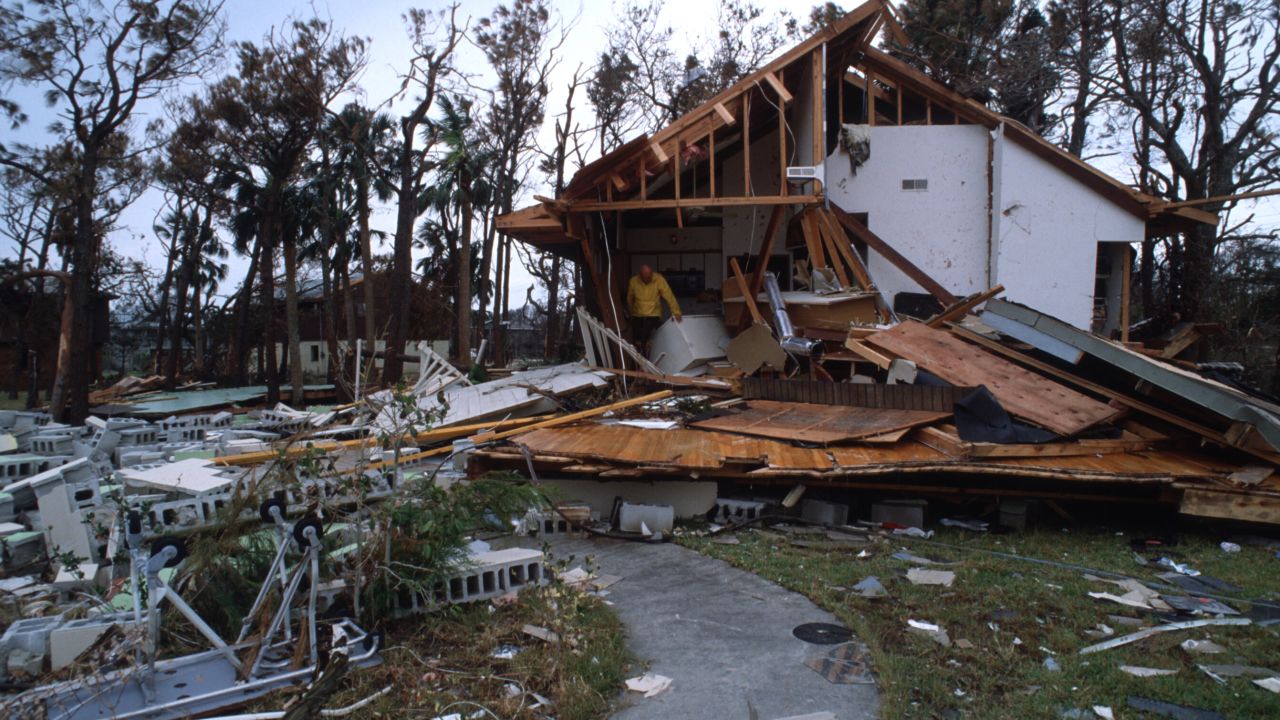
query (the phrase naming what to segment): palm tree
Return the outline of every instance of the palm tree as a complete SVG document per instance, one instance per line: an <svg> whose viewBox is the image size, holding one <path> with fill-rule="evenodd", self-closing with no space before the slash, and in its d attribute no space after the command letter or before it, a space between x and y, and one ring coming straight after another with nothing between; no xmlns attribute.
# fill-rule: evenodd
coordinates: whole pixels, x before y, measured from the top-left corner
<svg viewBox="0 0 1280 720"><path fill-rule="evenodd" d="M476 203L487 203L492 195L492 189L486 178L485 169L492 159L492 154L478 136L471 113L472 101L466 98L445 96L441 99L442 119L430 121L431 130L439 140L442 148L434 173L434 183L427 188L427 194L441 215L456 213L458 232L457 245L458 249L457 266L459 270L455 306L457 314L458 340L456 356L460 362L470 364L471 319L472 255L472 227Z"/></svg>
<svg viewBox="0 0 1280 720"><path fill-rule="evenodd" d="M206 372L205 360L206 354L204 328L204 318L207 306L213 301L214 295L220 283L226 279L229 267L225 260L229 257L228 249L216 230L211 227L202 232L199 240L192 299L192 317L194 364L193 370L196 376L203 380Z"/></svg>

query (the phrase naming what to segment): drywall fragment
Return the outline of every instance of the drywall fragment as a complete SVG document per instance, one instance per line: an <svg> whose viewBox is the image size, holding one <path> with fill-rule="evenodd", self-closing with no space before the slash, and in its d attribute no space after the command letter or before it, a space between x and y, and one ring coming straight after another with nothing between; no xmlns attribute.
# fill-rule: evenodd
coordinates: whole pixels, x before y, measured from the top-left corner
<svg viewBox="0 0 1280 720"><path fill-rule="evenodd" d="M647 672L640 676L626 680L626 686L629 691L642 693L647 698L660 694L669 688L672 682L671 678L655 673Z"/></svg>
<svg viewBox="0 0 1280 720"><path fill-rule="evenodd" d="M549 643L555 644L560 642L560 638L558 634L543 627L526 624L522 628L522 632L533 637Z"/></svg>
<svg viewBox="0 0 1280 720"><path fill-rule="evenodd" d="M860 596L866 598L877 598L887 596L887 591L883 585L876 576L869 576L853 586L851 591Z"/></svg>
<svg viewBox="0 0 1280 720"><path fill-rule="evenodd" d="M1211 654L1218 654L1226 652L1226 647L1209 640L1203 640L1189 639L1180 644L1183 650L1190 653Z"/></svg>
<svg viewBox="0 0 1280 720"><path fill-rule="evenodd" d="M1119 669L1132 676L1146 678L1176 674L1178 669L1168 669L1123 665Z"/></svg>
<svg viewBox="0 0 1280 720"><path fill-rule="evenodd" d="M922 568L911 568L907 573L907 579L914 584L919 585L938 585L947 587L951 587L955 578L955 573L951 571L939 570L934 570Z"/></svg>

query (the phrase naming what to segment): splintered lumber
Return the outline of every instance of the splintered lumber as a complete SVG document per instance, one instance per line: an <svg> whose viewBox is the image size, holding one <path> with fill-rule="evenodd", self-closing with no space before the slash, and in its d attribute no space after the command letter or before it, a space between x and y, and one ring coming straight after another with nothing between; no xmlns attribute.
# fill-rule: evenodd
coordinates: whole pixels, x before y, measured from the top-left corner
<svg viewBox="0 0 1280 720"><path fill-rule="evenodd" d="M523 433L539 429L552 427L602 415L612 411L659 401L671 397L674 393L669 390L664 390L642 396L554 418L513 430L482 433L474 436L470 439L477 444L502 439Z"/></svg>
<svg viewBox="0 0 1280 720"><path fill-rule="evenodd" d="M753 274L749 296L753 298L757 297L763 289L764 275L767 271L769 259L777 236L781 227L785 209L785 205L775 205L772 211L759 255L756 262L757 266ZM743 154L749 158L749 151ZM744 135L745 133L745 120L744 122Z"/></svg>
<svg viewBox="0 0 1280 720"><path fill-rule="evenodd" d="M934 328L942 327L946 323L958 319L978 305L1005 291L1004 285L997 285L985 291L974 294L956 303L934 316L928 319L925 324Z"/></svg>
<svg viewBox="0 0 1280 720"><path fill-rule="evenodd" d="M860 239L934 297L942 306L947 307L957 302L957 298L926 273L905 257L898 253L894 248L851 215L834 203L829 203L830 210L841 225L848 231Z"/></svg>
<svg viewBox="0 0 1280 720"><path fill-rule="evenodd" d="M860 408L852 406L783 402L763 400L752 400L726 414L692 423L694 427L824 445L880 435L937 421L949 416L950 412L938 412Z"/></svg>
<svg viewBox="0 0 1280 720"><path fill-rule="evenodd" d="M1270 524L1280 524L1280 494L1259 492L1224 491L1210 489L1186 487L1183 491L1178 512L1185 515Z"/></svg>
<svg viewBox="0 0 1280 720"><path fill-rule="evenodd" d="M917 410L950 413L956 403L974 388L943 386L836 383L823 381L749 378L741 380L743 397L747 400L755 399L888 409Z"/></svg>
<svg viewBox="0 0 1280 720"><path fill-rule="evenodd" d="M730 266L736 282L741 293L753 323L757 325L765 324L755 301L755 297L751 294L747 283L736 257L730 257Z"/></svg>
<svg viewBox="0 0 1280 720"><path fill-rule="evenodd" d="M868 336L865 341L874 347L915 362L920 367L953 384L969 386L985 385L1010 413L1062 435L1069 436L1116 417L1118 410L971 345L944 331L936 330L917 322L906 321L891 329Z"/></svg>

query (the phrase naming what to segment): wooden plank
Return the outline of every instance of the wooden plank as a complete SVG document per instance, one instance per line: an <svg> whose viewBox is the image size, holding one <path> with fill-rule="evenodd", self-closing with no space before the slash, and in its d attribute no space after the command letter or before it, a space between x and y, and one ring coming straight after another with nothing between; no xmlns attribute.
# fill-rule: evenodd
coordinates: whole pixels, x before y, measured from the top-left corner
<svg viewBox="0 0 1280 720"><path fill-rule="evenodd" d="M780 205L775 205L771 214L751 284L751 297L757 297L763 288L764 274L767 270L769 258L771 257L773 247L781 227L786 206Z"/></svg>
<svg viewBox="0 0 1280 720"><path fill-rule="evenodd" d="M858 340L850 338L846 340L845 347L863 359L876 365L876 366L887 370L890 366L892 359L868 347Z"/></svg>
<svg viewBox="0 0 1280 720"><path fill-rule="evenodd" d="M826 141L824 132L825 116L824 110L825 94L823 84L824 71L823 62L823 52L821 48L814 50L810 57L811 77L811 105L812 139L811 165L817 166L822 164L825 158L824 150ZM823 191L823 183L821 179L815 179L812 190L815 195Z"/></svg>
<svg viewBox="0 0 1280 720"><path fill-rule="evenodd" d="M928 327L938 328L951 321L958 319L980 304L1003 292L1005 286L999 284L985 291L974 294L946 308L941 312L928 319L925 323Z"/></svg>
<svg viewBox="0 0 1280 720"><path fill-rule="evenodd" d="M774 72L764 73L763 78L777 94L782 105L790 104L794 98Z"/></svg>
<svg viewBox="0 0 1280 720"><path fill-rule="evenodd" d="M670 159L659 143L655 142L651 142L649 147L659 165L664 165L668 163Z"/></svg>
<svg viewBox="0 0 1280 720"><path fill-rule="evenodd" d="M749 89L742 94L742 147L743 169L743 187L742 196L747 197L752 195L751 171L750 162L751 157L750 138L750 104L751 90Z"/></svg>
<svg viewBox="0 0 1280 720"><path fill-rule="evenodd" d="M837 251L851 270L860 288L870 291L875 289L867 270L851 244L848 237L840 227L831 213L824 208L816 208L814 211L821 226L830 237Z"/></svg>
<svg viewBox="0 0 1280 720"><path fill-rule="evenodd" d="M811 213L805 212L800 217L802 233L810 259L811 271L828 266L817 225Z"/></svg>
<svg viewBox="0 0 1280 720"><path fill-rule="evenodd" d="M868 228L833 202L828 207L842 226L861 240L928 292L945 307L955 303L957 298L926 273L916 266Z"/></svg>
<svg viewBox="0 0 1280 720"><path fill-rule="evenodd" d="M1061 457L1094 455L1142 451L1151 448L1151 442L1143 440L1131 441L1105 441L1096 444L1084 440L1066 443L1020 444L970 443L970 453L971 457Z"/></svg>
<svg viewBox="0 0 1280 720"><path fill-rule="evenodd" d="M746 377L741 380L743 399L790 401L820 404L832 404L874 408L951 412L956 402L971 392L973 388L945 386L860 384L805 380L770 379Z"/></svg>
<svg viewBox="0 0 1280 720"><path fill-rule="evenodd" d="M1123 272L1121 290L1120 324L1121 328L1120 339L1122 343L1130 342L1131 309L1132 247L1126 243L1124 249Z"/></svg>
<svg viewBox="0 0 1280 720"><path fill-rule="evenodd" d="M580 213L569 213L568 218L568 227L570 236L578 239L584 263L591 278L600 312L604 317L604 323L616 331L620 330L610 313L606 313L606 309L610 307L609 297L607 288L599 273L586 229L585 221Z"/></svg>
<svg viewBox="0 0 1280 720"><path fill-rule="evenodd" d="M1179 505L1179 512L1185 515L1272 524L1280 524L1280 496L1261 493L1235 493L1189 488L1184 490Z"/></svg>
<svg viewBox="0 0 1280 720"><path fill-rule="evenodd" d="M558 426L598 416L612 411L658 401L672 396L673 392L669 390L661 391L582 411L561 416L529 425L518 429L496 432L487 432L476 435L471 438L476 444L497 440L540 429Z"/></svg>
<svg viewBox="0 0 1280 720"><path fill-rule="evenodd" d="M818 205L824 200L820 197L811 195L796 195L792 196L752 196L748 197L726 196L712 199L708 198L651 198L646 200L584 201L575 201L572 205L573 212L606 212L651 209L666 209L700 207L761 206L776 205Z"/></svg>
<svg viewBox="0 0 1280 720"><path fill-rule="evenodd" d="M714 110L720 117L722 121L725 125L732 125L736 123L736 119L728 109L720 102L716 102L713 106Z"/></svg>
<svg viewBox="0 0 1280 720"><path fill-rule="evenodd" d="M824 230L824 226L818 213L822 208L812 208L807 214L812 218L811 223L825 248L832 268L842 288L853 287L838 248L837 242L829 233Z"/></svg>
<svg viewBox="0 0 1280 720"><path fill-rule="evenodd" d="M869 336L865 341L874 347L913 361L919 366L953 384L974 386L985 385L1008 412L1067 437L1117 417L1116 409L970 345L949 334L909 320L889 330Z"/></svg>
<svg viewBox="0 0 1280 720"><path fill-rule="evenodd" d="M949 413L908 410L873 409L849 406L758 400L753 400L735 408L727 414L690 423L693 427L809 443L826 444L850 441L923 425L947 417Z"/></svg>
<svg viewBox="0 0 1280 720"><path fill-rule="evenodd" d="M749 288L736 257L731 257L729 262L735 280L741 293L753 323L757 325L763 325L764 321L755 301L755 297L749 292Z"/></svg>
<svg viewBox="0 0 1280 720"><path fill-rule="evenodd" d="M708 198L716 198L715 145L714 130L708 136L707 140L708 146L708 169L709 189Z"/></svg>

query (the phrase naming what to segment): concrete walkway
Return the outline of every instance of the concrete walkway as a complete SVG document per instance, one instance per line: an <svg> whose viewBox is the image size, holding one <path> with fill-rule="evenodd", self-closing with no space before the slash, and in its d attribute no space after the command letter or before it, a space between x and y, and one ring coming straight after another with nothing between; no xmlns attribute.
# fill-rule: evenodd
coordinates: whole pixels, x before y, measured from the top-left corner
<svg viewBox="0 0 1280 720"><path fill-rule="evenodd" d="M654 672L674 679L670 689L650 699L630 692L621 711L612 716L618 720L748 720L748 701L764 720L828 711L840 720L872 720L878 713L878 691L874 685L832 684L804 665L805 660L832 647L806 643L792 636L794 626L810 622L839 622L805 598L749 573L671 543L652 544L596 539L568 539L552 542L551 551L559 559L575 556L572 566L581 565L586 555L594 556L597 573L622 576L623 580L610 587L607 597L628 629L629 645L636 657Z"/></svg>

